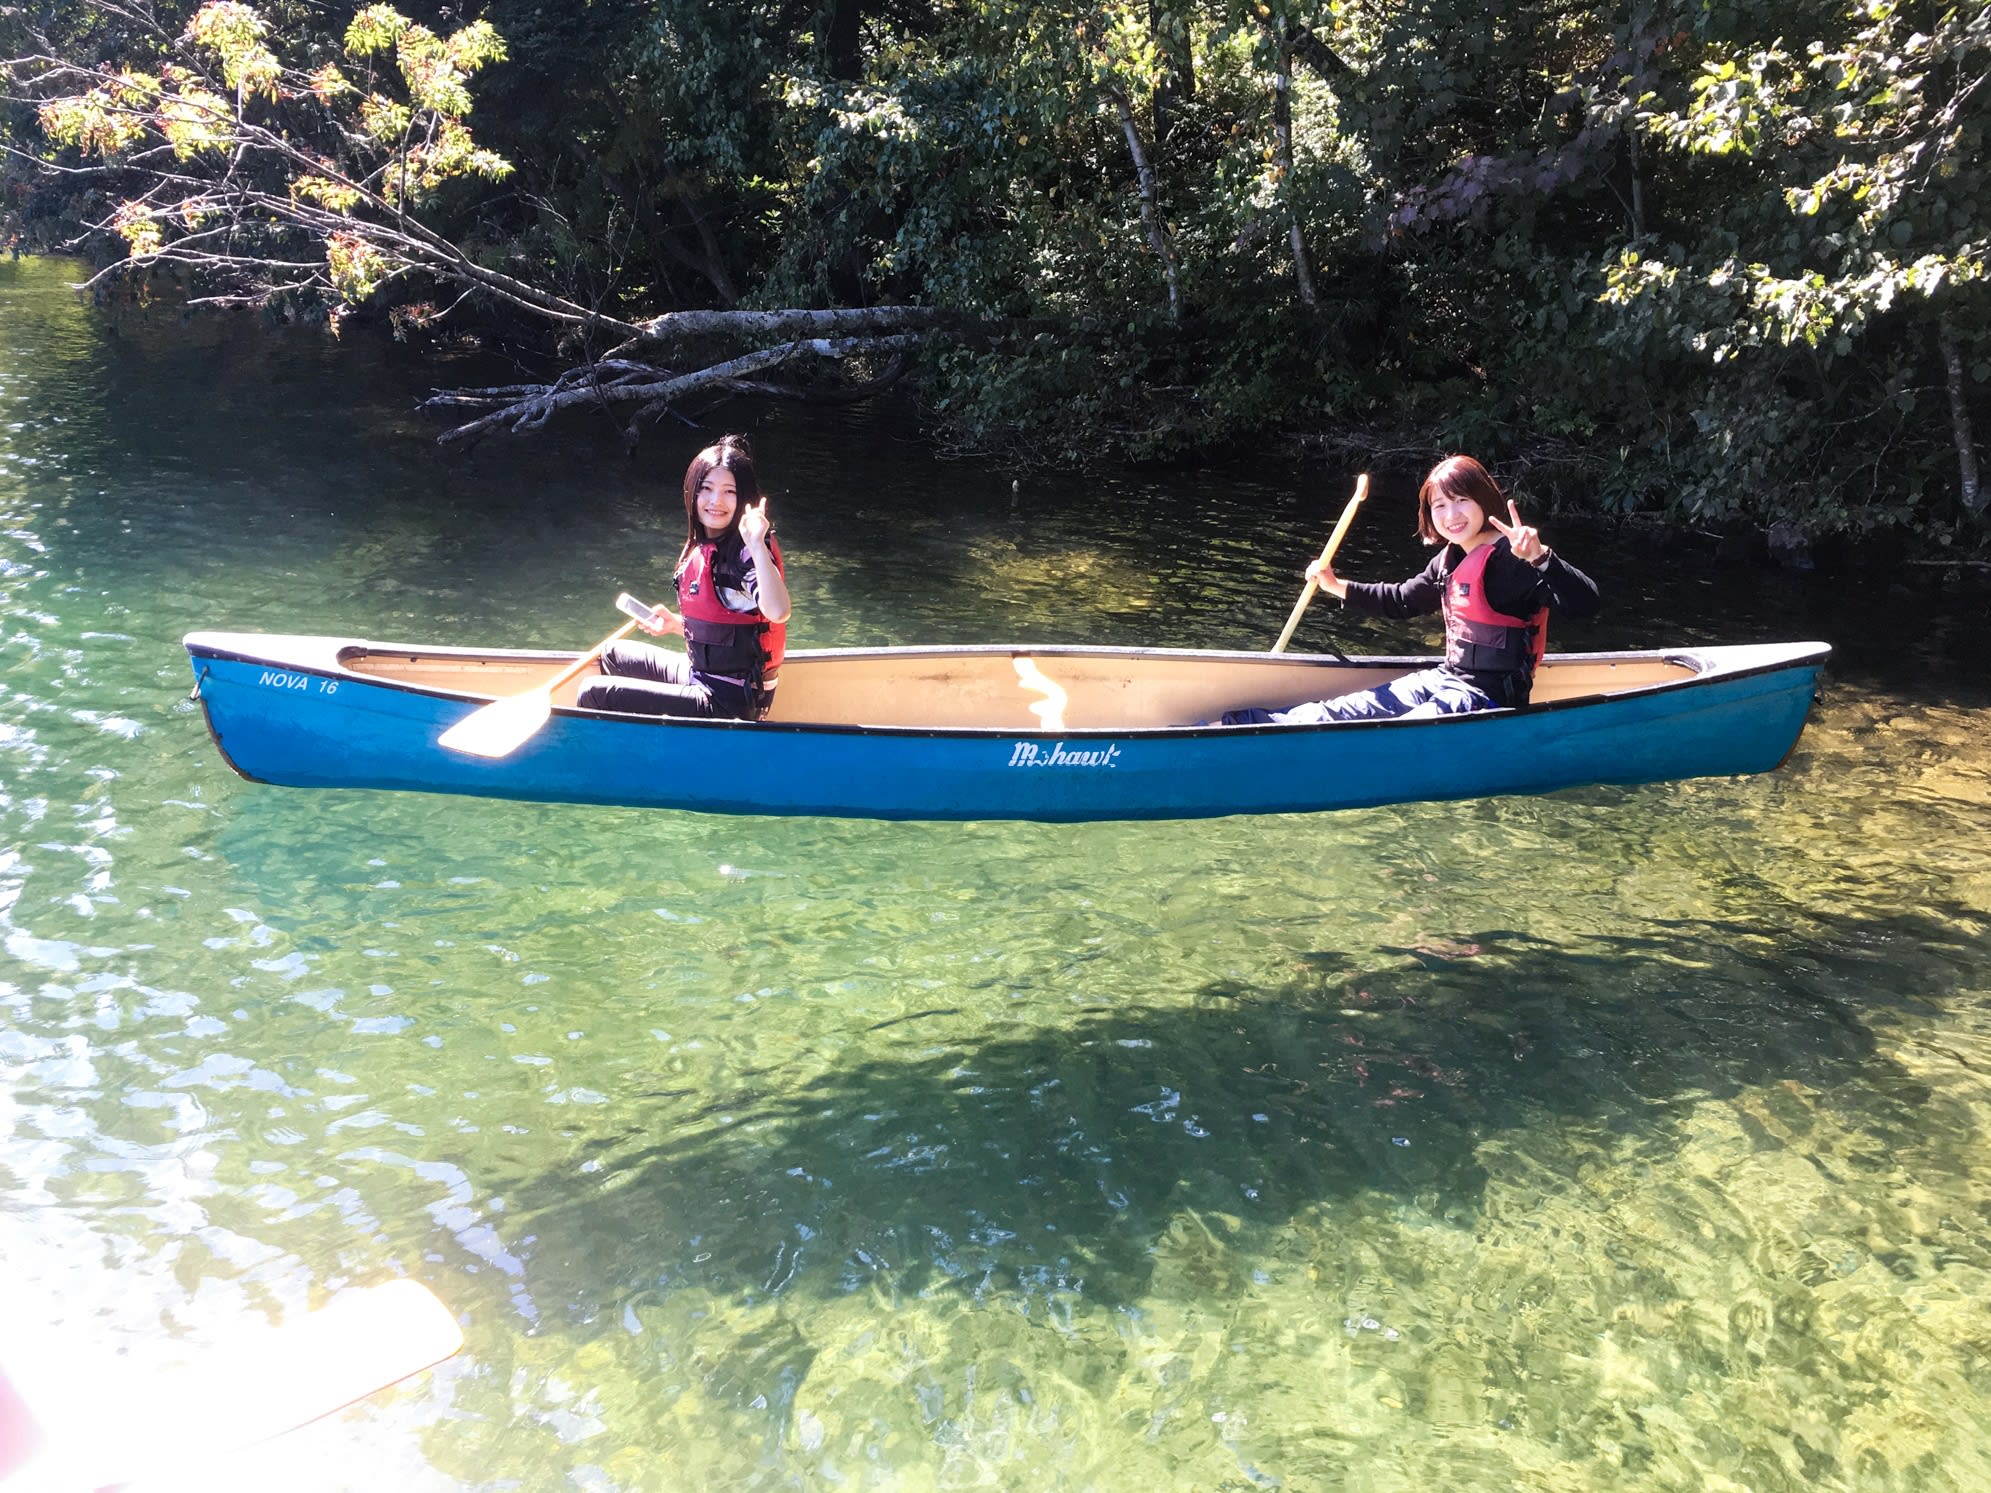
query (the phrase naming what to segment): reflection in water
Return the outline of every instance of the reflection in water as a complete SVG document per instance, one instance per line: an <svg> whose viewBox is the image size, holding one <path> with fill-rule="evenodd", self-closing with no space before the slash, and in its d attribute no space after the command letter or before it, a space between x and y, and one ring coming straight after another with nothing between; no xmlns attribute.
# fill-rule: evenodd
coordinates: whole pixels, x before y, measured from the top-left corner
<svg viewBox="0 0 1991 1493"><path fill-rule="evenodd" d="M429 376L400 350L155 313L91 314L62 291L60 265L0 264L0 1233L8 1313L138 1353L390 1274L418 1275L465 1316L471 1345L452 1365L236 1467L242 1487L1150 1487L1971 1488L1987 1483L1981 1312L1986 1283L1991 761L1977 724L1991 694L1986 598L1965 573L1908 570L1851 584L1723 571L1564 523L1612 605L1571 647L1823 635L1839 649L1813 724L1791 763L1772 776L1303 818L1067 827L744 820L254 787L227 774L187 700L180 632L214 626L547 646L594 638L617 589L659 592L683 529L676 484L693 432L621 460L610 431L440 458L411 411ZM1269 647L1348 484L1294 471L1214 494L1193 477L1037 480L932 463L889 412L748 418L796 573L798 645L1019 640ZM1380 483L1345 551L1350 575L1409 574L1407 494ZM1416 635L1316 604L1298 644L1405 650Z"/></svg>

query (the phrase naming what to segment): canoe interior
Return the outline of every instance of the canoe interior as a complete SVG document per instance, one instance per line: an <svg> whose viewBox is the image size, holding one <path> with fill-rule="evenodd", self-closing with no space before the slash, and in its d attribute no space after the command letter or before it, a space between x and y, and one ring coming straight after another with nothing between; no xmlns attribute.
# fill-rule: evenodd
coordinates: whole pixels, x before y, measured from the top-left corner
<svg viewBox="0 0 1991 1493"><path fill-rule="evenodd" d="M911 650L790 655L784 664L772 719L791 723L1017 731L1113 730L1164 727L1214 719L1225 710L1253 705L1278 708L1375 685L1429 661L1401 659L1350 663L1270 655L983 650ZM339 664L357 674L422 689L489 699L528 690L559 669L561 658L351 646L339 651ZM1628 658L1549 658L1539 671L1533 697L1536 703L1619 693L1694 677L1698 671L1692 660L1640 655ZM555 704L569 706L591 670L557 692Z"/></svg>

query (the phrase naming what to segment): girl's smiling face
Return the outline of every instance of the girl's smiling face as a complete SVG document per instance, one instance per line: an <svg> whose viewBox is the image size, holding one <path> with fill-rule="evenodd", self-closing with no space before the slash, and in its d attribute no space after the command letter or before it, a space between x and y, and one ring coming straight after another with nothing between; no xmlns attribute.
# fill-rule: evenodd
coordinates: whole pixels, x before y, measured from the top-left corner
<svg viewBox="0 0 1991 1493"><path fill-rule="evenodd" d="M709 539L724 532L731 522L738 505L738 489L734 474L722 466L714 466L701 481L695 497L696 514Z"/></svg>
<svg viewBox="0 0 1991 1493"><path fill-rule="evenodd" d="M1441 491L1432 494L1429 509L1431 524L1442 540L1470 550L1492 535L1484 511L1478 502Z"/></svg>

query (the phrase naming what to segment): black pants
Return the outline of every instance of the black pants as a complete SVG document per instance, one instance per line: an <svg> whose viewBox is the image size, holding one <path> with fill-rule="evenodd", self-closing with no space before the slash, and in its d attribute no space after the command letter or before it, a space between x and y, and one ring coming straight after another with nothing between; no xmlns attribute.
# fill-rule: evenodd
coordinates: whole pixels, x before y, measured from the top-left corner
<svg viewBox="0 0 1991 1493"><path fill-rule="evenodd" d="M599 661L602 677L590 680L580 688L576 703L582 708L634 714L729 719L756 719L764 712L766 700L740 683L696 673L686 655L643 643L622 641L603 652Z"/></svg>

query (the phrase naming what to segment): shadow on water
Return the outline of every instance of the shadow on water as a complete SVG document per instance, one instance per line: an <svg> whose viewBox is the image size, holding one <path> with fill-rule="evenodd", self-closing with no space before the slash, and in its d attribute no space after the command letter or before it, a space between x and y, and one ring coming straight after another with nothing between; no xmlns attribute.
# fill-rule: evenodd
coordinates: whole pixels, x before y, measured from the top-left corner
<svg viewBox="0 0 1991 1493"><path fill-rule="evenodd" d="M1986 957L1981 939L1934 915L1820 920L1795 963L1778 954L1778 929L1703 922L1566 949L1494 931L1454 944L1395 950L1392 962L1354 971L1328 953L1278 987L1206 986L1180 1007L1089 1013L1068 1024L979 1040L947 1040L945 1008L908 1017L878 1035L891 1049L798 1086L764 1067L765 1085L705 1096L659 1086L620 1095L629 1117L585 1188L572 1171L529 1178L507 1191L506 1212L528 1291L544 1311L589 1320L616 1297L691 1286L748 1306L779 1293L963 1294L976 1301L1082 1296L1096 1307L1131 1308L1148 1292L1157 1242L1188 1214L1248 1250L1296 1215L1323 1205L1393 1209L1422 1227L1472 1229L1487 1182L1480 1147L1498 1135L1521 1136L1539 1164L1570 1177L1591 1160L1660 1161L1678 1149L1694 1108L1778 1085L1825 1092L1882 1153L1916 1151L1932 1133L1929 1088L1878 1050L1871 1023L1936 1009ZM1875 1009L1876 968L1907 940L1955 975ZM1943 1144L1964 1145L1973 1123L1961 1109Z"/></svg>
<svg viewBox="0 0 1991 1493"><path fill-rule="evenodd" d="M134 1334L197 1317L216 1300L418 1272L476 1328L474 1346L382 1444L432 1439L452 1486L821 1486L813 1446L870 1484L1128 1487L1268 1485L1227 1447L1249 1417L1289 1487L1982 1487L1985 1243L1983 1066L1991 1029L1982 706L1991 702L1991 614L1982 570L1891 565L1833 576L1718 568L1697 546L1557 516L1550 537L1604 586L1605 612L1552 632L1558 650L1824 637L1838 649L1800 754L1774 778L1198 827L860 826L257 789L227 775L191 706L180 633L207 626L554 646L598 637L617 589L663 593L683 530L677 480L707 431L667 428L626 457L609 421L573 421L549 439L440 454L418 399L455 375L391 346L77 311L59 269L0 265L0 609L12 630L4 680L0 1167L46 1181L0 1208L10 1275L59 1279L82 1237L158 1262L118 1277ZM1043 640L1266 648L1349 492L1344 472L1031 476L935 458L907 417L728 407L760 449L797 585L796 646ZM1398 579L1422 567L1407 488L1379 482L1342 552L1351 578ZM1436 634L1314 603L1293 646L1416 653Z"/></svg>

